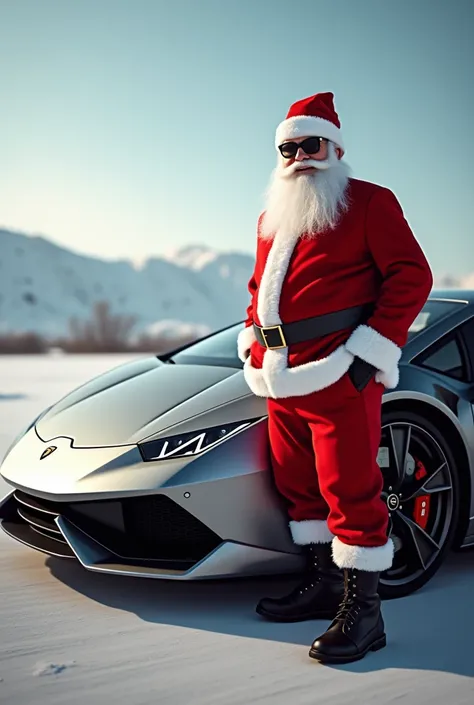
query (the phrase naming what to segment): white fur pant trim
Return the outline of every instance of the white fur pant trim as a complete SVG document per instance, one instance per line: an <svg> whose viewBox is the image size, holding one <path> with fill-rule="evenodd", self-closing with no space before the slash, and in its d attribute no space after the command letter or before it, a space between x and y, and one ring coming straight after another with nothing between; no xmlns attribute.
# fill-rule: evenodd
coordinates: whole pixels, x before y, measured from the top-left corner
<svg viewBox="0 0 474 705"><path fill-rule="evenodd" d="M333 540L334 535L329 529L326 520L310 520L296 521L292 520L289 524L294 544L301 545L329 543Z"/></svg>
<svg viewBox="0 0 474 705"><path fill-rule="evenodd" d="M340 568L354 568L360 570L372 572L382 572L391 567L393 561L394 547L392 539L388 538L386 544L379 547L366 547L350 545L344 543L337 537L335 537L332 544L332 553L334 562Z"/></svg>
<svg viewBox="0 0 474 705"><path fill-rule="evenodd" d="M339 380L347 371L353 359L353 355L346 350L344 346L340 346L326 357L291 368L287 364L287 348L276 350L266 350L264 354L262 368L260 369L252 367L250 356L244 363L244 376L249 387L257 396L266 397L281 398L306 395L330 386Z"/></svg>

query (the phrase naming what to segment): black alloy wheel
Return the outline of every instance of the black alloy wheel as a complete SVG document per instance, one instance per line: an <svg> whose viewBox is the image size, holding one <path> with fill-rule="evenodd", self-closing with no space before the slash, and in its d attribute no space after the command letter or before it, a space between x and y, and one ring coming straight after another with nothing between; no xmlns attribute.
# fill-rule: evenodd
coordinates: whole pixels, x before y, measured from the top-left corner
<svg viewBox="0 0 474 705"><path fill-rule="evenodd" d="M388 411L382 418L382 436L379 451L378 462L384 476L383 499L387 504L389 515L388 533L395 545L394 559L391 568L381 574L379 590L382 598L386 599L402 597L412 593L424 586L437 572L452 544L459 517L459 502L460 488L458 470L452 453L442 431L428 420L412 412Z"/></svg>

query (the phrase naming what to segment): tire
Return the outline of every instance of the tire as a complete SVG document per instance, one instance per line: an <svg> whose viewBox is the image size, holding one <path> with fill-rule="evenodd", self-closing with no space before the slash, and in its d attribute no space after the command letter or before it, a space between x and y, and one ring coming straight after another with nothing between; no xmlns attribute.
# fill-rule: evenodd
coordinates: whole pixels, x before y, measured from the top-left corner
<svg viewBox="0 0 474 705"><path fill-rule="evenodd" d="M440 568L453 543L460 516L460 486L459 471L453 454L443 433L442 426L436 426L429 420L414 412L399 410L382 412L382 434L381 449L393 448L388 461L386 450L381 450L381 458L385 457L385 462L379 462L384 478L383 498L391 509L399 501L401 506L391 513L388 532L399 549L395 552L392 568L380 575L379 593L382 599L396 599L416 592L428 583ZM398 488L401 492L394 493L395 483L401 477L394 469L395 448L402 449L408 447L407 462L402 464L408 469L405 474L406 482ZM427 485L426 492L420 487L421 496L418 500L409 496L420 484ZM427 502L426 518L419 518L423 502ZM428 480L423 480L423 472L427 472ZM405 537L405 541L400 539L400 533ZM405 454L399 451L399 458ZM425 521L429 522L423 527Z"/></svg>

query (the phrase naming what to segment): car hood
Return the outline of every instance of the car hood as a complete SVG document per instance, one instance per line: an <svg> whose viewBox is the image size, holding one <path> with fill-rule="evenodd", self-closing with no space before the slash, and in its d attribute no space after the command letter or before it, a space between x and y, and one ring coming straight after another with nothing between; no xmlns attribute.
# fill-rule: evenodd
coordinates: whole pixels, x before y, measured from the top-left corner
<svg viewBox="0 0 474 705"><path fill-rule="evenodd" d="M153 357L130 362L101 375L70 393L45 412L36 423L36 432L43 441L48 442L59 437L71 438L73 447L95 447L128 445L153 436L167 428L219 405L247 395L249 391L239 370L213 366L166 364Z"/></svg>

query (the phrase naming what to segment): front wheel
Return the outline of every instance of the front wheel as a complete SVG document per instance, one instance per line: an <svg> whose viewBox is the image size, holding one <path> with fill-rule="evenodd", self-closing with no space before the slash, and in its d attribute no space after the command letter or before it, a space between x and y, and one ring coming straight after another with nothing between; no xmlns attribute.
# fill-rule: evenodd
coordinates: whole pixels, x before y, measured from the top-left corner
<svg viewBox="0 0 474 705"><path fill-rule="evenodd" d="M460 486L458 470L454 457L442 432L428 420L413 412L389 411L382 418L382 437L379 450L378 461L384 477L383 498L389 509L389 522L388 533L394 543L395 549L394 558L391 568L380 575L379 593L383 599L401 598L418 590L430 580L440 567L452 544L458 522L460 502Z"/></svg>

